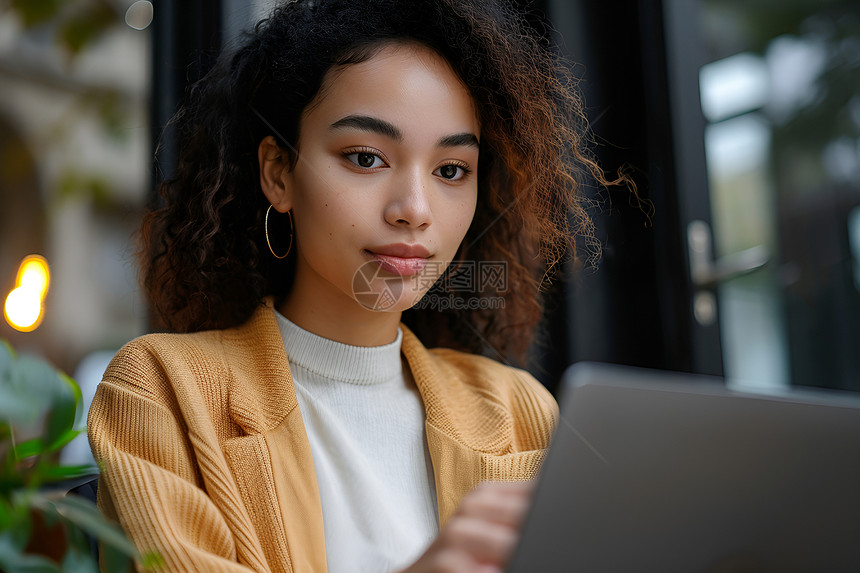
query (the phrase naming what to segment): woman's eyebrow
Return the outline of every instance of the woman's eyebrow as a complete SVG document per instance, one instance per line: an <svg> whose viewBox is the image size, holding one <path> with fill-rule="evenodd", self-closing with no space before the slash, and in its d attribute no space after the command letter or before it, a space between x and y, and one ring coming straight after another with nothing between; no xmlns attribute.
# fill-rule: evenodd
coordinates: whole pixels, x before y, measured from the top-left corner
<svg viewBox="0 0 860 573"><path fill-rule="evenodd" d="M335 130L346 128L351 128L369 132L379 134L401 143L404 139L403 134L399 128L387 121L371 116L353 114L344 117L331 124L330 129ZM462 146L479 147L478 137L471 133L465 132L441 137L437 144L440 147L458 147Z"/></svg>
<svg viewBox="0 0 860 573"><path fill-rule="evenodd" d="M445 136L440 139L437 145L440 147L453 147L468 146L479 147L479 142L477 137L473 133L462 133Z"/></svg>
<svg viewBox="0 0 860 573"><path fill-rule="evenodd" d="M335 130L343 128L353 128L382 135L399 142L403 142L403 134L397 127L390 123L381 119L370 116L356 115L349 115L338 120L331 125L330 129Z"/></svg>

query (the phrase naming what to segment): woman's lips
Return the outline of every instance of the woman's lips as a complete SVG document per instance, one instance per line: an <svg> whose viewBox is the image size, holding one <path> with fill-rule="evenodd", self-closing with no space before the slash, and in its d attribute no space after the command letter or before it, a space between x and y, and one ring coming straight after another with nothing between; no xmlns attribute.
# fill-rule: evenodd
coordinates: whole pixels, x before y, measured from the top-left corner
<svg viewBox="0 0 860 573"><path fill-rule="evenodd" d="M365 250L366 254L378 262L383 271L402 276L412 276L423 270L428 262L427 257L431 256L427 249L419 245L414 246L399 244Z"/></svg>
<svg viewBox="0 0 860 573"><path fill-rule="evenodd" d="M411 276L417 274L426 266L427 260L423 258L409 258L397 257L372 253L374 259L378 261L382 269L390 273L405 276Z"/></svg>

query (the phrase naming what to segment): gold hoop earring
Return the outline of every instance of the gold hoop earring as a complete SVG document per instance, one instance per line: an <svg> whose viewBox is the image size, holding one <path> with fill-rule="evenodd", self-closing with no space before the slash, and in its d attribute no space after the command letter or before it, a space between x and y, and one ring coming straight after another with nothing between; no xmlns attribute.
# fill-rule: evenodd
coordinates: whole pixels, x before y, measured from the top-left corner
<svg viewBox="0 0 860 573"><path fill-rule="evenodd" d="M272 247L269 236L268 229L268 225L269 213L274 205L270 205L266 212L264 226L265 235L268 247L273 256L278 259L282 259L288 256L291 250L293 239L294 229L290 210L287 212L290 222L290 243L286 253L280 256L275 253Z"/></svg>

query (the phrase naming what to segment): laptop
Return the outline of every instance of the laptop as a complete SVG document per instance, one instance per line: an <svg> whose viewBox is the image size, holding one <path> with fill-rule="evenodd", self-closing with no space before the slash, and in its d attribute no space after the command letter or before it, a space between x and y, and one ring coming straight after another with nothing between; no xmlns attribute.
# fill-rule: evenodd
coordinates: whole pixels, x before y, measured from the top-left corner
<svg viewBox="0 0 860 573"><path fill-rule="evenodd" d="M860 572L860 396L848 393L796 390L773 395L732 391L720 379L593 363L579 363L565 372L560 403L561 418L539 478L532 507L524 524L520 542L506 572L510 573L597 572L719 572Z"/></svg>

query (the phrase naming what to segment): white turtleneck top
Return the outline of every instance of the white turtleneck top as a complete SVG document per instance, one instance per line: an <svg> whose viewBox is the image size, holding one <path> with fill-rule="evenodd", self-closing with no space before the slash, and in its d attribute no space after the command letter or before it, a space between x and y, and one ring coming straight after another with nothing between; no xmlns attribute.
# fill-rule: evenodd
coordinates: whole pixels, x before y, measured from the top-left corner
<svg viewBox="0 0 860 573"><path fill-rule="evenodd" d="M280 314L276 314L288 357L299 406L310 444L320 495L323 517L328 573L350 572L385 573L407 566L418 557L435 537L439 530L433 473L426 443L422 400L401 359L401 329L393 343L376 347L350 346L321 337L299 327Z"/></svg>

